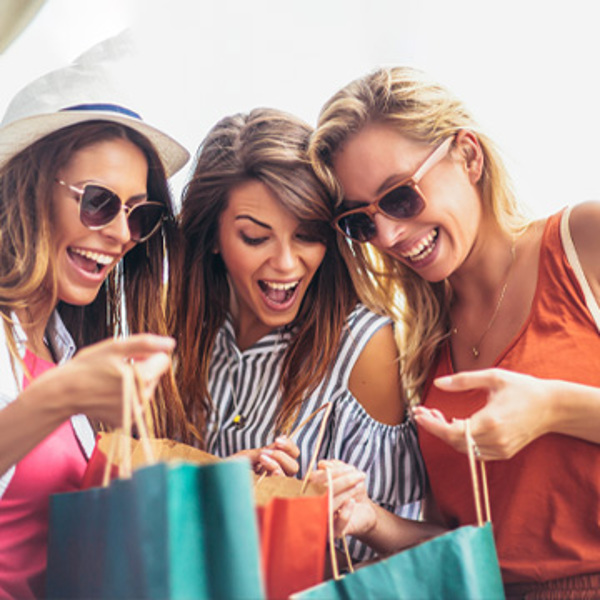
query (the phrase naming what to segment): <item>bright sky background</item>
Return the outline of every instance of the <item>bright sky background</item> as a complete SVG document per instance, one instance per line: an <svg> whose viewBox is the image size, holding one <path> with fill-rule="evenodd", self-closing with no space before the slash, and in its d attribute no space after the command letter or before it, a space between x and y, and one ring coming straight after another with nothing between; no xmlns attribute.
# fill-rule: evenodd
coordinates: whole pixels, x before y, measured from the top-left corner
<svg viewBox="0 0 600 600"><path fill-rule="evenodd" d="M178 139L193 153L208 130L222 116L258 106L271 106L291 111L314 125L322 103L345 83L381 65L408 64L428 71L464 99L504 152L519 194L537 217L569 204L600 197L600 37L598 27L598 0L572 0L568 3L539 0L316 0L48 0L32 23L0 58L0 110L2 114L15 92L35 77L65 64L99 41L130 27L140 44L139 79L134 81L139 93L138 113ZM186 169L172 181L177 196L188 173Z"/></svg>

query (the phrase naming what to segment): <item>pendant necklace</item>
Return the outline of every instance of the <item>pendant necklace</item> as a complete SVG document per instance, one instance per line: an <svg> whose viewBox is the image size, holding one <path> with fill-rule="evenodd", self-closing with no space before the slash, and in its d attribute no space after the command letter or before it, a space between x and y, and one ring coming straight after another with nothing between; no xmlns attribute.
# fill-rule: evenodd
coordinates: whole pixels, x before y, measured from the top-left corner
<svg viewBox="0 0 600 600"><path fill-rule="evenodd" d="M230 362L228 364L227 370L231 393L232 402L233 402L235 410L235 415L233 419L233 423L238 431L246 426L247 418L240 410L237 394L233 381ZM262 373L258 384L248 405L250 407L254 406L256 399L259 398L263 390L267 377L268 371L266 368Z"/></svg>
<svg viewBox="0 0 600 600"><path fill-rule="evenodd" d="M513 240L511 247L511 261L507 271L506 278L501 290L500 294L493 313L485 329L476 344L471 347L471 351L475 359L479 358L481 345L485 337L492 327L498 314L506 293L512 268L514 264L516 255L515 246L515 241ZM456 335L458 332L458 327L452 327L452 334Z"/></svg>

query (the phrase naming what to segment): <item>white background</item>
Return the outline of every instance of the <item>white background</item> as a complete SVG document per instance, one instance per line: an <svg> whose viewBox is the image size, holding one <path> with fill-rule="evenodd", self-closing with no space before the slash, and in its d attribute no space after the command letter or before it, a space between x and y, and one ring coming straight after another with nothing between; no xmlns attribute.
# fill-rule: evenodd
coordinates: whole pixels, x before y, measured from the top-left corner
<svg viewBox="0 0 600 600"><path fill-rule="evenodd" d="M16 91L35 77L65 64L99 41L131 27L142 51L134 84L139 94L138 110L146 120L166 129L193 153L210 127L222 116L258 106L272 106L292 112L314 125L322 103L345 83L381 65L406 64L425 69L463 98L504 152L520 197L535 216L545 215L565 205L600 197L600 2L596 0L571 0L568 4L552 0L406 0L47 0L37 17L0 58L0 114ZM172 181L177 196L188 173L186 169Z"/></svg>

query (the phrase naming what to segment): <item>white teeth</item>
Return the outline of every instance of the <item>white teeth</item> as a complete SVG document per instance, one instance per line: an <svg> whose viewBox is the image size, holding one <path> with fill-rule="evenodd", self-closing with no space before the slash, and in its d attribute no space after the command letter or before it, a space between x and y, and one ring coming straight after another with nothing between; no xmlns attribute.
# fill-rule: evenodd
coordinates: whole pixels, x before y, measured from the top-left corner
<svg viewBox="0 0 600 600"><path fill-rule="evenodd" d="M284 283L272 282L264 281L264 284L270 288L276 290L282 290L286 291L294 288L299 284L299 280L294 282L288 283Z"/></svg>
<svg viewBox="0 0 600 600"><path fill-rule="evenodd" d="M96 252L75 248L71 248L71 252L78 254L84 257L97 263L105 266L112 263L114 261L114 257Z"/></svg>
<svg viewBox="0 0 600 600"><path fill-rule="evenodd" d="M405 258L412 259L416 257L423 258L431 253L433 249L432 243L437 236L437 230L433 230L431 233L424 238L416 245L409 251L401 254L401 256ZM426 253L422 254L425 250Z"/></svg>

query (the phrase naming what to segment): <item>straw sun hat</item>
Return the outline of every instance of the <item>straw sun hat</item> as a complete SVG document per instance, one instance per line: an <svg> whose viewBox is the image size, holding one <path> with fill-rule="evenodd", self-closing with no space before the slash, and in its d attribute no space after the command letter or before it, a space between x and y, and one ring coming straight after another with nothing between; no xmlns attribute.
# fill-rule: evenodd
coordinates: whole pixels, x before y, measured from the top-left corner
<svg viewBox="0 0 600 600"><path fill-rule="evenodd" d="M92 120L104 120L123 124L141 133L153 144L164 166L167 176L171 176L184 166L190 155L184 147L162 131L144 122L139 114L132 110L131 101L125 98L125 78L118 79L118 63L123 57L131 54L132 48L128 39L121 34L94 47L68 66L51 72L30 83L17 94L10 104L0 125L0 168L15 155L36 141L64 127Z"/></svg>

